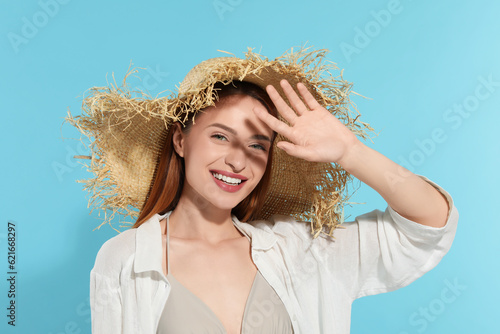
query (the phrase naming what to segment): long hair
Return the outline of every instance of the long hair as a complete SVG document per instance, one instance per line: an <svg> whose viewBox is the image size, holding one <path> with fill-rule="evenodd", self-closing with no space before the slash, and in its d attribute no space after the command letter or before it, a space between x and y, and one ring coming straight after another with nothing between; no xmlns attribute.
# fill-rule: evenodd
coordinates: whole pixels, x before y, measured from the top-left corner
<svg viewBox="0 0 500 334"><path fill-rule="evenodd" d="M184 159L177 154L173 145L174 124L169 126L164 146L161 153L147 198L140 212L137 221L131 228L137 228L157 213L163 214L174 209L179 201L182 191L184 183L185 172ZM271 177L271 171L273 150L273 146L271 143L266 169L261 180L249 195L233 208L232 213L241 221L246 221L254 219L262 207L264 203L267 190ZM218 100L234 95L247 95L252 97L259 101L267 110L272 115L277 117L277 111L272 101L265 90L254 84L242 81L233 81L227 84L221 83L215 83L214 89L217 93ZM183 133L188 133L192 125L193 119L191 116L182 129ZM276 134L274 133L272 140L273 142Z"/></svg>

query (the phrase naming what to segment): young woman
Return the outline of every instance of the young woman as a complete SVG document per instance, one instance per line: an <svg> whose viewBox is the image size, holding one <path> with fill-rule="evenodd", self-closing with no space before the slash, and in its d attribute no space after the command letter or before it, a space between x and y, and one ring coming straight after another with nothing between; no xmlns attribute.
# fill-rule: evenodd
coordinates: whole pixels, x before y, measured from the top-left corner
<svg viewBox="0 0 500 334"><path fill-rule="evenodd" d="M129 170L140 170L148 154L137 154L158 129L165 127L156 140L154 171L134 206L141 209L134 227L107 241L100 250L91 274L92 330L97 333L349 333L351 301L362 296L390 291L407 285L434 267L447 252L454 238L458 214L448 193L428 179L411 173L362 143L353 132L363 135L359 121L342 112L342 101L328 98L345 96L342 91L325 89L328 82L311 75L311 54L300 50L301 62L291 56L271 62L247 53L247 59L217 58L198 65L186 77L177 96L164 101L135 101L129 96L115 96L102 103L103 95L96 96L87 104L101 110L86 117L94 123L75 118L72 122L88 132L94 126L93 136L106 143L99 147L101 168L96 174L106 169L120 200L137 190L127 181ZM345 171L372 187L388 202L386 212L372 211L335 230L335 240L331 232L341 221L341 192L346 182ZM145 110L162 122L155 125L152 117L139 126L135 123ZM296 217L314 217L306 224ZM310 216L299 213L305 208L309 208ZM331 227L330 233L324 233L324 227ZM104 106L113 112L102 113ZM110 132L115 139L105 139ZM153 106L162 112L152 113ZM330 191L333 183L338 191Z"/></svg>

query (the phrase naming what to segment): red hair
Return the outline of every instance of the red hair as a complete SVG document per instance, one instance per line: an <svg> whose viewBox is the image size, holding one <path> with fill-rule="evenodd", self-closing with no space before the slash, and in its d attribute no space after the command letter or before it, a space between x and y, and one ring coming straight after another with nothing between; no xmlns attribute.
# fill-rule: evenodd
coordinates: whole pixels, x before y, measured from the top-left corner
<svg viewBox="0 0 500 334"><path fill-rule="evenodd" d="M184 183L185 172L184 161L176 152L173 145L173 137L176 125L172 124L168 129L166 139L161 153L147 198L139 214L139 216L132 228L137 228L146 221L157 213L164 214L174 209L179 201ZM241 221L248 221L254 219L262 207L264 203L267 190L271 177L271 170L273 145L271 145L266 169L262 178L253 191L234 208L232 209L232 213ZM248 82L236 81L229 83L218 83L214 85L218 100L233 95L247 95L252 97L259 101L268 111L272 115L277 117L277 112L275 107L265 90L254 84ZM188 121L181 130L186 133L190 130L193 118Z"/></svg>

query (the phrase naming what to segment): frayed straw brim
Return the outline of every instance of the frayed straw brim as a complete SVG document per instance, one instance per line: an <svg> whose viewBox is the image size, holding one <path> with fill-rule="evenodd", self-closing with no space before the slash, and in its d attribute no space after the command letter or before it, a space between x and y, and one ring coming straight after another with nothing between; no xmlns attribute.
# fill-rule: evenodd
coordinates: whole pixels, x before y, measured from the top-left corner
<svg viewBox="0 0 500 334"><path fill-rule="evenodd" d="M251 82L264 88L271 83L286 100L279 83L281 79L287 79L294 88L298 82L304 83L318 101L359 137L366 139L368 131L372 131L369 125L359 120L359 115L349 98L352 84L343 80L342 73L335 77L331 73L338 70L335 64L326 60L327 50L310 51L308 47L290 51L272 61L254 52L249 48L244 59L233 57L219 57L202 62L191 70L179 87L178 92L162 98L153 98L139 91L129 91L126 81L127 76L137 71L129 71L123 81L122 87L93 87L83 102L83 114L74 117L68 112L67 121L76 127L91 140L91 155L88 170L94 174L94 178L79 181L85 184L84 188L90 192L89 206L104 211L104 220L102 224L111 222L116 213L133 218L137 216L148 195L168 127L175 121L184 122L198 111L215 104L213 85L217 82L229 83L232 79ZM315 239L321 232L333 237L333 230L343 222L343 207L347 199L346 186L353 178L337 164L310 162L290 156L275 146L274 150L271 181L265 203L258 215L258 219L266 219L274 214L291 215L299 220L311 222L311 232ZM275 143L287 139L278 134Z"/></svg>

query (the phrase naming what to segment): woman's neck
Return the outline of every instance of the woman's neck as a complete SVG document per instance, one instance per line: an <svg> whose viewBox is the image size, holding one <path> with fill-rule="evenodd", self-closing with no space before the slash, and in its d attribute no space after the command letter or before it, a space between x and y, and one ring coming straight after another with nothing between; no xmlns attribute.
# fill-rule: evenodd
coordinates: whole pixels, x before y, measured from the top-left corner
<svg viewBox="0 0 500 334"><path fill-rule="evenodd" d="M217 244L225 240L238 238L244 236L233 224L231 210L225 210L208 205L200 209L200 206L184 200L182 197L176 207L172 212L169 218L170 235L177 238L202 240L212 244Z"/></svg>

